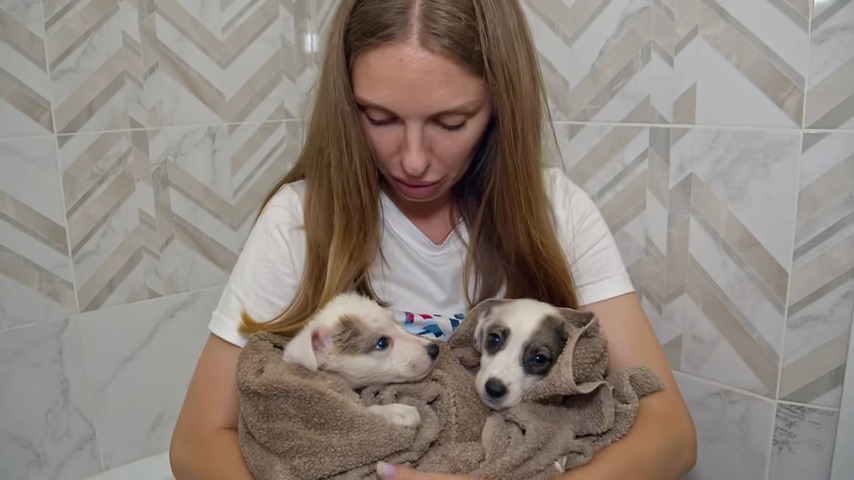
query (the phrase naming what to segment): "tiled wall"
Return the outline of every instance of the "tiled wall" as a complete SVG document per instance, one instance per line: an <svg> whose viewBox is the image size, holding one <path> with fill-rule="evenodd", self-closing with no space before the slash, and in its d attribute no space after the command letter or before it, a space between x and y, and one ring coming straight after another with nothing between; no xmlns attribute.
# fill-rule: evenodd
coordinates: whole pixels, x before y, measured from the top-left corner
<svg viewBox="0 0 854 480"><path fill-rule="evenodd" d="M315 60L333 1L277 0L0 0L0 463L5 478L76 479L165 450L210 315L262 197L299 151L305 100L316 75ZM734 0L527 0L525 4L543 63L565 168L596 200L611 225L698 424L700 461L691 479L822 479L828 476L854 301L854 22L854 1L840 0Z"/></svg>

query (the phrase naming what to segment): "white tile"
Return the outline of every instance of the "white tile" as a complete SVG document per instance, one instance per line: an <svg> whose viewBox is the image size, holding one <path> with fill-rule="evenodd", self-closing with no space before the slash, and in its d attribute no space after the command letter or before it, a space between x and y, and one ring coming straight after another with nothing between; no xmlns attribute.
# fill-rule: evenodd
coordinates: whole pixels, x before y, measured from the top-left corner
<svg viewBox="0 0 854 480"><path fill-rule="evenodd" d="M775 409L774 403L765 399L750 396L701 382L677 373L677 382L690 410L697 430L698 440L698 456L695 468L684 478L691 480L721 480L728 479L761 480L766 478L766 469L770 453Z"/></svg>
<svg viewBox="0 0 854 480"><path fill-rule="evenodd" d="M81 315L80 324L88 382L93 400L104 466L110 468L166 451L187 386L199 354L208 334L206 326L221 293L221 288L144 301L120 307L101 310Z"/></svg>
<svg viewBox="0 0 854 480"><path fill-rule="evenodd" d="M99 472L101 468L91 406L87 390L77 323L73 320L60 319L53 321L0 332L0 429L0 470L4 479L36 479L77 480Z"/></svg>
<svg viewBox="0 0 854 480"><path fill-rule="evenodd" d="M769 479L777 480L828 480L830 473L838 415L836 411L815 409L800 405L778 404L777 409Z"/></svg>

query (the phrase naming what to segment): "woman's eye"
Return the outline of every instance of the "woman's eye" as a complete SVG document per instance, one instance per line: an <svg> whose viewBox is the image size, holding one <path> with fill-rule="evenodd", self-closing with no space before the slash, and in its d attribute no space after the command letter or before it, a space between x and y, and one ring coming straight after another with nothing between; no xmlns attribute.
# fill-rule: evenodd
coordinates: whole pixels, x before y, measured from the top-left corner
<svg viewBox="0 0 854 480"><path fill-rule="evenodd" d="M389 344L390 343L388 338L386 337L382 337L376 341L375 348L378 350L384 350L388 348Z"/></svg>
<svg viewBox="0 0 854 480"><path fill-rule="evenodd" d="M456 124L450 124L441 122L437 122L440 128L441 128L448 131L458 131L460 130L465 126L465 122L460 123Z"/></svg>
<svg viewBox="0 0 854 480"><path fill-rule="evenodd" d="M366 115L366 119L367 119L369 123L375 126L380 126L389 125L393 123L394 123L395 119L393 118L388 118L376 119Z"/></svg>

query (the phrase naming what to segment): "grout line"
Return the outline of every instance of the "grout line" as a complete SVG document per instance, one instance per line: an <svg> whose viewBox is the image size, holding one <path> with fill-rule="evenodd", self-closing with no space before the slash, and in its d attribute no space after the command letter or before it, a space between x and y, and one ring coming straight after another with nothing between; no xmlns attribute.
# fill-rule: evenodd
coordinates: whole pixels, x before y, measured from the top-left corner
<svg viewBox="0 0 854 480"><path fill-rule="evenodd" d="M802 407L817 410L829 412L833 412L838 413L841 407L832 407L821 405L806 404L784 400L777 400L777 404L798 407Z"/></svg>
<svg viewBox="0 0 854 480"><path fill-rule="evenodd" d="M798 204L802 178L803 150L806 127L806 115L809 86L812 43L812 23L815 0L809 0L808 10L807 41L807 48L806 59L807 69L804 80L803 100L801 117L798 155L796 185L794 191L794 201L793 208L795 217L797 216ZM783 322L779 353L779 358L775 398L779 405L781 404L780 395L783 368L785 361L785 351L789 319L790 299L794 268L794 253L790 267L791 272L788 277L783 316ZM791 245L790 251L794 252L796 243L798 226L795 225L792 232ZM771 474L772 455L768 455L766 466L765 477L770 480ZM776 416L771 428L772 445L776 429Z"/></svg>
<svg viewBox="0 0 854 480"><path fill-rule="evenodd" d="M806 63L807 69L804 81L803 99L801 125L802 129L807 130L806 117L808 95L810 84L812 41L812 28L815 5L815 0L809 0L808 11L807 42Z"/></svg>
<svg viewBox="0 0 854 480"><path fill-rule="evenodd" d="M143 132L149 131L187 129L195 129L213 127L223 127L249 125L284 124L295 124L306 121L304 117L294 118L279 119L251 122L219 122L197 123L174 125L148 126L133 128L124 128L87 131L77 131L72 133L52 134L57 137L65 137L89 135L96 135L106 133L125 133L142 131ZM4 140L0 138L0 143Z"/></svg>
<svg viewBox="0 0 854 480"><path fill-rule="evenodd" d="M112 305L98 308L94 310L79 313L78 316L82 316L97 313L115 311L120 309L146 305L144 304L170 299L181 296L187 296L199 293L202 293L224 288L227 282L224 282L219 284L215 285L178 292L151 298L147 298L130 302L123 303L118 305Z"/></svg>
<svg viewBox="0 0 854 480"><path fill-rule="evenodd" d="M47 19L44 13L43 3L41 6L42 23L45 39L43 43L45 52L46 71L51 88L50 103L52 125L53 133L54 159L58 183L65 230L67 257L74 299L75 311L71 314L79 314L81 310L79 297L78 284L76 276L76 268L73 257L71 240L70 235L70 224L68 216L68 207L66 199L64 182L63 177L63 169L61 164L59 140L58 130L56 120L56 112L53 91L53 81L51 64L47 47L49 37L45 26Z"/></svg>
<svg viewBox="0 0 854 480"><path fill-rule="evenodd" d="M588 122L559 120L551 122L556 126L563 126L567 125L580 126L636 127L709 130L763 131L787 132L830 133L836 133L841 132L854 133L854 128L804 129L800 127L749 126L688 124L662 123L631 122L603 121Z"/></svg>
<svg viewBox="0 0 854 480"><path fill-rule="evenodd" d="M698 376L694 374L684 372L679 370L675 370L679 375L700 383L724 389L736 393L756 399L764 400L772 403L776 403L776 400L767 396L745 389L746 388L726 384L719 381L713 380Z"/></svg>

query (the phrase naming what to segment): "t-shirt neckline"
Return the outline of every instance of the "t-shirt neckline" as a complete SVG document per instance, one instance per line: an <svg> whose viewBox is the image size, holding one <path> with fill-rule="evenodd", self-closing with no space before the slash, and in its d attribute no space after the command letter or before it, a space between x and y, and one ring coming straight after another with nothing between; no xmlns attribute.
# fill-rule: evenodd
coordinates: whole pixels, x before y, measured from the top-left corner
<svg viewBox="0 0 854 480"><path fill-rule="evenodd" d="M451 231L442 243L437 244L430 240L396 205L386 192L381 192L380 194L384 223L388 225L395 234L410 245L417 248L423 252L432 255L439 255L459 249L462 245L456 232ZM462 220L457 227L461 234L466 238L466 230Z"/></svg>

